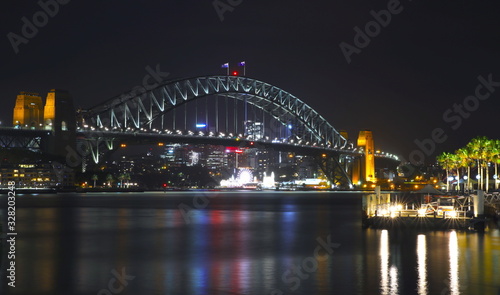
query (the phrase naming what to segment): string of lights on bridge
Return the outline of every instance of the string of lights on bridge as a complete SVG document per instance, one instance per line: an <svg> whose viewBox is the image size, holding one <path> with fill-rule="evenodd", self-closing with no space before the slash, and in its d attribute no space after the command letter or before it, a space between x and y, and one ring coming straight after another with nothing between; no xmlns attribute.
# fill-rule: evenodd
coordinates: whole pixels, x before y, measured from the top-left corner
<svg viewBox="0 0 500 295"><path fill-rule="evenodd" d="M297 146L299 146L326 149L337 151L347 152L353 154L363 154L364 152L363 148L354 147L352 143L348 144L343 147L332 146L321 143L306 141L301 139L271 138L265 135L262 139L256 140L251 135L245 136L242 133L238 134L219 132L211 132L184 130L173 130L167 129L161 130L154 128L150 130L146 128L138 128L128 127L124 129L115 126L111 128L105 127L99 127L91 126L86 124L81 127L77 127L78 131L104 132L111 135L111 134L136 133L147 135L156 135L191 137L213 137L223 139L233 139L237 142L241 140L245 140L254 142L287 144ZM374 154L375 157L387 158L399 161L399 157L396 155L377 150Z"/></svg>

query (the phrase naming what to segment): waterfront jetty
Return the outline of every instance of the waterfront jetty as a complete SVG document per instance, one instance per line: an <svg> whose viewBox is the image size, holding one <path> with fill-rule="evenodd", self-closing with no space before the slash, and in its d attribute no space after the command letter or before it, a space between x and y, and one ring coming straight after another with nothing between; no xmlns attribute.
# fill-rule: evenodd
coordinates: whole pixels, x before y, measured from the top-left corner
<svg viewBox="0 0 500 295"><path fill-rule="evenodd" d="M374 193L370 194L365 194L362 201L363 223L363 227L390 229L404 229L409 228L439 230L458 229L466 230L471 229L480 231L484 230L486 220L484 212L485 195L483 191L477 191L477 193L466 196L454 196L446 195L432 196L428 195L425 197L416 196L410 200L402 200L400 194L387 192L382 193L380 187L376 187Z"/></svg>

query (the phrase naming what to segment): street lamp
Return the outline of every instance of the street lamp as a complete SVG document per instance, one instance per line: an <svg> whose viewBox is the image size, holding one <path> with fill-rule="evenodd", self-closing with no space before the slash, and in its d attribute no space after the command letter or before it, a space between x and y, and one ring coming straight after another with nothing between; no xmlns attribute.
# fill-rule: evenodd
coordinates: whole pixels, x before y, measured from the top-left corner
<svg viewBox="0 0 500 295"><path fill-rule="evenodd" d="M446 189L448 192L450 189L450 183L453 179L453 178L452 176L448 176L447 178Z"/></svg>
<svg viewBox="0 0 500 295"><path fill-rule="evenodd" d="M464 182L464 190L465 188L468 192L469 188L469 182L466 180L468 180L468 176L466 175L463 176Z"/></svg>

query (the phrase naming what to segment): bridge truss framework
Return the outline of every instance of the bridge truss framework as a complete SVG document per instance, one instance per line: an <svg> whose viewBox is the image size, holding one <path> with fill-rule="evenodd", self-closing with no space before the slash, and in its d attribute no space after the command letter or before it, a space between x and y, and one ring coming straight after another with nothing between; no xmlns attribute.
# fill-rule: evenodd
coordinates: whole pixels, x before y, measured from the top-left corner
<svg viewBox="0 0 500 295"><path fill-rule="evenodd" d="M121 136L114 136L110 133L128 132L161 133L169 119L173 118L173 125L175 130L176 111L181 106L201 98L209 96L223 96L226 102L231 98L234 102L234 119L237 120L236 102L240 101L259 109L277 121L279 125L286 127L293 124L289 137L297 142L309 145L312 149L310 154L314 155L323 171L332 182L347 185L351 185L350 177L346 173L342 158L342 152L350 153L347 140L321 115L297 97L275 86L252 78L236 76L205 76L171 81L156 88L143 93L128 93L111 99L86 111L83 115L78 127L84 132L88 131L93 134L87 137L87 144L93 159L97 163L104 144L109 149L114 148L113 139ZM219 114L218 98L215 99L215 108L216 118ZM226 129L228 115L226 106ZM266 145L273 146L267 142L261 142ZM328 152L327 157L324 156L324 151ZM236 126L235 134L239 133Z"/></svg>

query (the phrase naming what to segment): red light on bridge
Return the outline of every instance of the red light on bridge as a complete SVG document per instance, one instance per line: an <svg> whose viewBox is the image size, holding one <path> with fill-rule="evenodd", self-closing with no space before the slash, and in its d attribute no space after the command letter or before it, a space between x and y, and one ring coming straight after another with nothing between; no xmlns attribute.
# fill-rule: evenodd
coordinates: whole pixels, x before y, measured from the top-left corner
<svg viewBox="0 0 500 295"><path fill-rule="evenodd" d="M233 76L238 76L238 72L237 71L233 71L232 75L233 73Z"/></svg>
<svg viewBox="0 0 500 295"><path fill-rule="evenodd" d="M243 153L243 150L238 147L226 147L226 148L225 152L228 153Z"/></svg>

